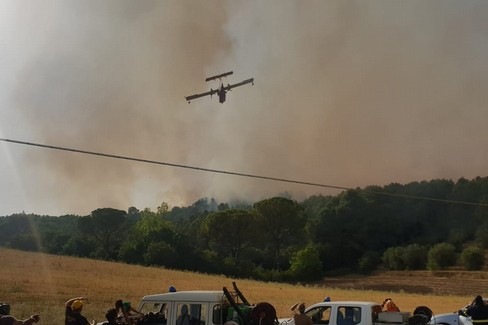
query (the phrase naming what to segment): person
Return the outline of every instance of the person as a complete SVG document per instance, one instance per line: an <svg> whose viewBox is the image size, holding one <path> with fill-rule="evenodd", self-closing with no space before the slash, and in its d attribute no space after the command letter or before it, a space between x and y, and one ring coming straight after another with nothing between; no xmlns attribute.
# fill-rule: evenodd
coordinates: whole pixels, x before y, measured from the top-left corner
<svg viewBox="0 0 488 325"><path fill-rule="evenodd" d="M399 312L400 310L397 306L393 301L391 298L387 298L383 301L382 308L383 310L387 312Z"/></svg>
<svg viewBox="0 0 488 325"><path fill-rule="evenodd" d="M107 321L102 324L104 325L118 325L117 321L117 316L118 314L116 309L115 308L111 308L106 312L105 316L107 320Z"/></svg>
<svg viewBox="0 0 488 325"><path fill-rule="evenodd" d="M188 306L185 304L181 306L181 313L179 317L177 318L176 325L190 325L190 317L188 314Z"/></svg>
<svg viewBox="0 0 488 325"><path fill-rule="evenodd" d="M473 325L488 325L488 307L484 302L482 296L479 295L475 297L475 298L466 311L466 315L470 316L472 319Z"/></svg>
<svg viewBox="0 0 488 325"><path fill-rule="evenodd" d="M41 317L37 314L33 315L26 319L22 320L20 320L10 314L10 305L5 303L0 303L0 325L31 325L31 324L39 322L40 318Z"/></svg>
<svg viewBox="0 0 488 325"><path fill-rule="evenodd" d="M97 323L94 321L90 324L87 319L83 316L81 314L84 305L89 303L88 297L78 297L70 299L66 302L65 307L65 325L93 325Z"/></svg>
<svg viewBox="0 0 488 325"><path fill-rule="evenodd" d="M136 310L131 306L130 302L124 302L121 300L117 300L115 303L115 308L118 314L118 319L124 323L129 324L134 321L135 323L137 320L137 318L140 318L144 316L144 314Z"/></svg>
<svg viewBox="0 0 488 325"><path fill-rule="evenodd" d="M302 301L302 303L298 303L294 305L289 309L294 312L293 318L294 318L295 325L313 325L313 321L312 321L311 317L306 314L305 313L305 305Z"/></svg>

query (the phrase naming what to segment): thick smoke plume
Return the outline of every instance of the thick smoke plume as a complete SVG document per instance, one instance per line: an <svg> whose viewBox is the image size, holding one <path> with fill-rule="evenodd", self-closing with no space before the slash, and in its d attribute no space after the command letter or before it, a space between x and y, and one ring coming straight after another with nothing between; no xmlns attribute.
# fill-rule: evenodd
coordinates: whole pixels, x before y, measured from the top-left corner
<svg viewBox="0 0 488 325"><path fill-rule="evenodd" d="M0 45L3 55L0 79L0 133L2 137L193 166L348 187L448 178L486 176L488 148L484 142L487 137L488 67L488 3L481 1L379 1L363 2L341 1L256 1L234 2L208 1L49 1L37 2L7 1L0 3ZM173 205L187 205L204 196L224 201L235 199L257 200L288 191L297 200L313 194L337 194L332 190L130 162L1 143L2 215L23 211L48 214L87 213L96 208L109 206L126 210L129 206L156 208L163 201ZM223 81L231 84L254 76L256 85L233 89L224 105L215 98L202 98L187 104L184 96L218 87L218 83L204 83L205 77L233 70L235 74Z"/></svg>

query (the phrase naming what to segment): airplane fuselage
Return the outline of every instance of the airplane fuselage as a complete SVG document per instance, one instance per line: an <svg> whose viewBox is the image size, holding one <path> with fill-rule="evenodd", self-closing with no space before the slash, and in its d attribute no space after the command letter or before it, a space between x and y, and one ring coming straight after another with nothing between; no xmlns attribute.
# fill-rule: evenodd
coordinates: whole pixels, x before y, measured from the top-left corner
<svg viewBox="0 0 488 325"><path fill-rule="evenodd" d="M223 84L222 84L218 92L219 100L220 103L224 103L226 99L226 90L224 88Z"/></svg>

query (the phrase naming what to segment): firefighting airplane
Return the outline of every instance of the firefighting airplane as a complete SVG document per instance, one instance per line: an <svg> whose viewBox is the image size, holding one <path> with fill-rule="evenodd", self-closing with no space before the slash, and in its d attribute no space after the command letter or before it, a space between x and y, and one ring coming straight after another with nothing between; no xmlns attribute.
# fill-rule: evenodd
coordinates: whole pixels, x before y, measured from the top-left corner
<svg viewBox="0 0 488 325"><path fill-rule="evenodd" d="M224 103L226 99L226 95L227 91L229 91L233 88L237 87L251 83L254 85L254 78L251 78L232 85L229 84L226 86L222 83L219 89L212 89L209 91L204 93L191 95L185 97L189 104L191 100L202 97L210 95L218 94L220 103ZM206 82L218 79L221 80L221 78L228 76L233 74L233 70L222 74L206 78L205 80Z"/></svg>

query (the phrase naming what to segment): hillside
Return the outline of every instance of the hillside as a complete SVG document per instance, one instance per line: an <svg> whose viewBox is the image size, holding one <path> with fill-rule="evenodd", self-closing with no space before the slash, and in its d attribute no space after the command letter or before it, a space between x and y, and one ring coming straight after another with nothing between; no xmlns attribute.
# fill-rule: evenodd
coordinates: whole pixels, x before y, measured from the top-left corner
<svg viewBox="0 0 488 325"><path fill-rule="evenodd" d="M59 324L63 322L65 300L82 295L90 298L91 302L84 310L85 316L89 319L103 320L104 312L112 306L117 299L124 299L136 304L143 295L166 292L169 286L173 285L179 290L218 290L225 286L230 286L233 279L190 272L175 271L157 268L70 257L65 257L0 248L0 275L2 282L0 289L0 301L11 303L12 314L18 317L27 317L34 313L41 313L41 323ZM329 296L334 300L370 300L380 302L387 296L392 296L402 310L409 311L420 305L427 305L436 313L449 312L457 309L471 300L473 295L480 293L484 294L488 287L485 279L473 277L462 292L453 290L443 295L424 294L437 292L435 288L458 288L453 278L434 274L409 272L404 274L400 272L394 275L390 274L367 277L350 277L325 279L323 283L306 285L294 285L275 283L266 283L248 280L236 280L239 286L249 301L253 303L267 301L274 305L280 317L290 316L289 307L297 301L303 301L308 305L322 300L325 296ZM409 292L403 289L415 286L432 289ZM483 288L484 292L479 292L478 288Z"/></svg>

